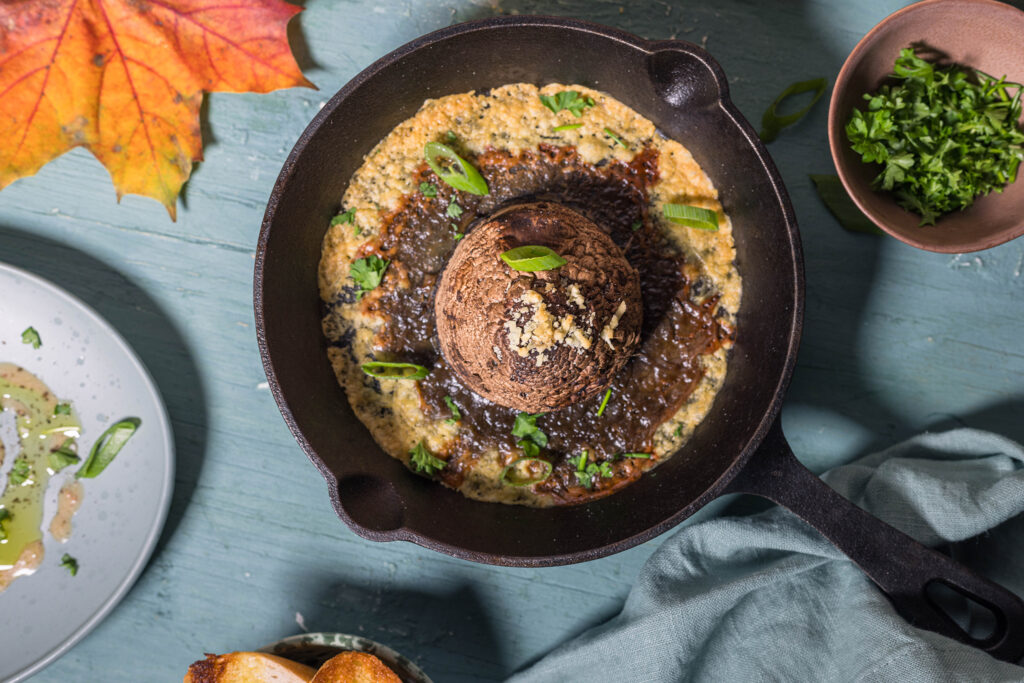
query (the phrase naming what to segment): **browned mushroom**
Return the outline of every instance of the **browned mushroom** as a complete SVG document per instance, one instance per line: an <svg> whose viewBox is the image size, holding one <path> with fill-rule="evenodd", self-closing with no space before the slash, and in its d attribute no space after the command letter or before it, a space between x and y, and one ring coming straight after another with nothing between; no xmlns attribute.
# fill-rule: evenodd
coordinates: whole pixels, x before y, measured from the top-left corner
<svg viewBox="0 0 1024 683"><path fill-rule="evenodd" d="M639 342L642 314L642 302L638 276L613 240L591 221L564 206L546 202L515 205L499 211L469 233L458 246L442 274L434 303L441 351L461 380L476 393L498 404L528 412L544 412L559 409L600 393L627 361ZM564 266L530 273L514 270L500 258L503 252L525 245L547 246L567 261Z"/></svg>

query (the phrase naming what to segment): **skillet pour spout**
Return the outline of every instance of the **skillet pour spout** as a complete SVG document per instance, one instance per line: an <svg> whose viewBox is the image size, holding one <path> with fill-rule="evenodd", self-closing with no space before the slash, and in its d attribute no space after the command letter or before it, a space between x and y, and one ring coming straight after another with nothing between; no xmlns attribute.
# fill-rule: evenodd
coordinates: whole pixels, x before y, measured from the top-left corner
<svg viewBox="0 0 1024 683"><path fill-rule="evenodd" d="M270 197L257 248L254 294L258 341L271 390L292 433L325 478L338 516L360 536L375 541L403 540L470 561L509 566L539 567L584 562L630 548L673 528L716 497L731 492L752 492L791 508L861 566L909 621L1013 661L1024 655L1024 605L1019 598L937 552L924 547L846 501L796 461L775 422L797 357L804 307L803 259L795 215L779 174L752 127L729 100L727 79L716 61L701 47L681 41L651 42L612 28L564 18L509 16L451 26L411 42L374 63L339 91L315 117L288 157ZM657 477L644 477L615 494L584 505L547 508L512 507L474 501L417 476L382 451L353 413L327 361L316 275L322 238L352 175L375 144L431 97L522 82L590 85L607 92L655 123L658 130L684 144L713 180L732 222L743 293L727 375L710 411L686 445L657 469ZM962 593L995 613L995 633L980 641L965 633L927 597L927 588L936 581Z"/></svg>

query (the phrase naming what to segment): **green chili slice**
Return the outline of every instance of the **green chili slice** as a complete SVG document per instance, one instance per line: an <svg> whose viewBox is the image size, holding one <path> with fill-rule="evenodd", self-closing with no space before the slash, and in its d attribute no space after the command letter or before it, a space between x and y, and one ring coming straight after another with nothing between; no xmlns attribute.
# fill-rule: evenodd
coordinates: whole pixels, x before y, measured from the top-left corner
<svg viewBox="0 0 1024 683"><path fill-rule="evenodd" d="M381 379L398 379L419 380L424 378L429 374L429 370L425 367L417 364L398 362L389 362L374 361L364 363L360 366L364 373L373 377Z"/></svg>
<svg viewBox="0 0 1024 683"><path fill-rule="evenodd" d="M94 444L86 461L76 474L77 478L94 478L101 474L134 434L141 423L140 419L132 417L124 419L114 424L105 431Z"/></svg>
<svg viewBox="0 0 1024 683"><path fill-rule="evenodd" d="M565 265L567 261L550 248L539 245L525 245L508 250L501 254L501 259L511 268L518 271L529 272L552 270Z"/></svg>
<svg viewBox="0 0 1024 683"><path fill-rule="evenodd" d="M717 212L699 207L689 205L673 204L663 204L663 215L670 221L693 228L708 231L717 231L719 227L719 218Z"/></svg>
<svg viewBox="0 0 1024 683"><path fill-rule="evenodd" d="M425 145L424 152L428 165L441 180L453 188L476 195L489 195L489 189L486 181L480 174L478 170L462 158L450 147L444 144L436 142L430 142Z"/></svg>
<svg viewBox="0 0 1024 683"><path fill-rule="evenodd" d="M529 486L535 484L545 481L552 473L552 464L546 460L540 458L530 457L522 457L515 460L504 468L500 476L501 481L505 484L512 486L519 487ZM528 464L539 463L542 469L542 474L525 477L521 475L518 470L518 466L525 463Z"/></svg>
<svg viewBox="0 0 1024 683"><path fill-rule="evenodd" d="M827 88L827 81L824 77L791 84L780 94L764 113L762 120L762 129L759 136L763 142L768 143L774 140L782 128L792 125L805 116L824 93ZM811 101L803 108L790 114L780 116L777 112L778 107L786 98L810 91L815 91Z"/></svg>

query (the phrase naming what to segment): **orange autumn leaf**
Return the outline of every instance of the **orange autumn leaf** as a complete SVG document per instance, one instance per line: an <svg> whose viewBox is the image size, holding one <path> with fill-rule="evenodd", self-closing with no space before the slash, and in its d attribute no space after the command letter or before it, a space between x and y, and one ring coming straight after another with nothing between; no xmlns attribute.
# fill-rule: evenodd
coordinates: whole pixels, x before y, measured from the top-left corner
<svg viewBox="0 0 1024 683"><path fill-rule="evenodd" d="M195 162L202 159L199 112L203 91L264 92L295 86L312 86L303 76L290 50L286 33L287 23L301 8L275 0L0 0L0 189L23 176L32 175L51 160L78 145L88 148L110 172L119 199L126 193L150 196L162 202L174 219L177 197Z"/></svg>

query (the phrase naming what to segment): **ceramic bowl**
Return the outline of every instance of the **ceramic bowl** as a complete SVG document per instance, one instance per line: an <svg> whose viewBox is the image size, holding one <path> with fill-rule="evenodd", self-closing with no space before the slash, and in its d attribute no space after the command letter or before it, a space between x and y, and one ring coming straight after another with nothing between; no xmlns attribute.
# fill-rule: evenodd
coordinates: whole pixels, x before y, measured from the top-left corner
<svg viewBox="0 0 1024 683"><path fill-rule="evenodd" d="M970 208L943 216L934 226L919 226L921 217L900 207L892 196L872 189L870 183L878 172L877 165L863 163L850 146L844 129L853 109L863 105L863 94L877 89L889 75L901 48L921 44L948 57L942 59L970 66L997 77L1004 75L1011 81L1024 83L1024 11L993 0L925 0L894 13L881 22L862 39L847 58L835 83L829 111L828 130L831 153L839 176L849 195L866 216L887 233L910 245L933 252L956 253L976 251L996 246L1024 234L1024 181L1015 182L1000 193L978 198Z"/></svg>
<svg viewBox="0 0 1024 683"><path fill-rule="evenodd" d="M431 679L412 661L386 646L364 637L356 635L326 632L315 632L294 635L275 642L263 647L258 651L275 655L317 668L336 655L346 651L355 651L364 652L374 655L399 676L403 683L431 683Z"/></svg>

